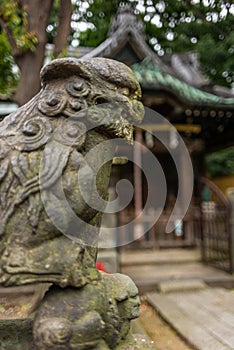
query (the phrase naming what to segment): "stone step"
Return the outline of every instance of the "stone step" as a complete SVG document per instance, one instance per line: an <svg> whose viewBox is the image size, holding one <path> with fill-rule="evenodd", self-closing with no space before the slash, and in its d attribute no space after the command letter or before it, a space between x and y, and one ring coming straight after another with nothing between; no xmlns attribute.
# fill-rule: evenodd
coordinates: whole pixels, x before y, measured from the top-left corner
<svg viewBox="0 0 234 350"><path fill-rule="evenodd" d="M155 265L176 264L182 264L194 262L201 262L201 254L199 250L195 249L166 249L164 250L154 250L122 251L120 255L120 265L123 267L129 266L150 265Z"/></svg>
<svg viewBox="0 0 234 350"><path fill-rule="evenodd" d="M203 289L207 287L206 283L204 283L204 281L197 279L189 279L187 280L183 280L167 281L159 283L157 288L158 290L158 292L165 294L176 292L183 292L199 290Z"/></svg>
<svg viewBox="0 0 234 350"><path fill-rule="evenodd" d="M140 294L153 291L157 291L160 283L169 282L182 281L181 283L188 280L198 280L202 281L210 286L222 286L226 288L234 288L234 276L231 275L225 272L203 264L199 263L194 263L188 262L183 264L168 264L156 265L152 264L146 265L138 265L122 266L121 272L131 277L136 284L139 289Z"/></svg>
<svg viewBox="0 0 234 350"><path fill-rule="evenodd" d="M120 264L120 272L131 277L136 284L141 295L158 290L160 284L164 283L181 281L181 286L185 283L191 283L184 281L198 280L210 286L221 286L229 289L234 288L234 276L210 266L201 263L201 257L199 249L166 249L164 250L145 250L131 251L129 250L121 251L119 258Z"/></svg>

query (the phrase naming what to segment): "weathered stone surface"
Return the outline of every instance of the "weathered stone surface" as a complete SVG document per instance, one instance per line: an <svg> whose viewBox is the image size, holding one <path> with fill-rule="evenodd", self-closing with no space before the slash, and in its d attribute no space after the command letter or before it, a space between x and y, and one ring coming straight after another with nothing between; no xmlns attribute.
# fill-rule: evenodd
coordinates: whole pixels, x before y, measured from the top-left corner
<svg viewBox="0 0 234 350"><path fill-rule="evenodd" d="M108 274L102 273L98 282L89 283L78 291L74 288L68 288L62 289L54 286L45 297L35 316L34 329L34 338L38 350L49 349L57 350L59 345L63 349L69 348L74 349L89 349L93 348L108 349L115 349L118 344L122 342L130 336L130 320L139 316L139 308L140 302L137 289L135 285L129 277L121 274Z"/></svg>
<svg viewBox="0 0 234 350"><path fill-rule="evenodd" d="M84 192L91 203L95 201L93 178L92 170L101 169L97 175L96 186L100 197L106 200L110 172L111 160L103 165L106 154L112 156L113 150L103 142L114 137L121 137L130 140L132 136L132 127L129 123L138 122L142 117L142 106L139 101L140 89L130 69L124 65L113 61L98 58L85 61L70 59L62 59L53 61L43 69L41 74L43 86L41 92L27 104L3 120L0 125L0 160L1 164L0 183L1 196L0 201L0 254L0 284L7 286L38 282L51 282L64 287L68 285L79 287L98 277L93 269L96 256L96 248L100 218L99 212L86 203L82 196ZM85 155L97 145L103 143L102 152L86 159ZM93 226L92 232L87 232L86 222ZM77 228L77 216L81 227ZM78 182L76 174L80 173Z"/></svg>
<svg viewBox="0 0 234 350"><path fill-rule="evenodd" d="M34 309L39 305L34 324L34 349L114 349L130 337L130 320L138 316L139 308L139 299L137 289L129 277L117 274L104 276L96 268L97 246L101 215L106 203L110 172L115 145L107 142L115 137L131 141L134 124L140 122L143 116L143 106L139 100L141 95L140 87L131 70L122 63L102 58L85 60L65 59L55 60L43 68L41 74L42 88L38 95L14 113L5 118L0 124L0 284L2 288L38 284L53 285L43 298L44 293L39 294Z"/></svg>
<svg viewBox="0 0 234 350"><path fill-rule="evenodd" d="M21 319L9 320L0 320L0 349L3 350L17 349L18 350L29 350L33 341L32 328L33 319L31 318Z"/></svg>

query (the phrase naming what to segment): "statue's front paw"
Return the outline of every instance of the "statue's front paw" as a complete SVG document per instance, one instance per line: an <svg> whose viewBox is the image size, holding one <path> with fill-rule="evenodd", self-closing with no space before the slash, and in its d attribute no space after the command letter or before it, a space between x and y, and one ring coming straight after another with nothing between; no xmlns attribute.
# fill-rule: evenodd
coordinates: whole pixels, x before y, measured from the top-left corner
<svg viewBox="0 0 234 350"><path fill-rule="evenodd" d="M44 321L42 319L40 322L34 329L33 333L34 337L34 342L36 349L41 350L69 350L70 346L69 345L72 333L70 324L67 320L59 318L51 318Z"/></svg>

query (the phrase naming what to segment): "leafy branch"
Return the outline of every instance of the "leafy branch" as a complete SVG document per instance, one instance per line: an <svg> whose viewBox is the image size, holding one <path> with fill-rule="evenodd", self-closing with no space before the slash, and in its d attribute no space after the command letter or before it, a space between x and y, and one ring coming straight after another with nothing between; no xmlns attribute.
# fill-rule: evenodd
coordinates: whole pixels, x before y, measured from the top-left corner
<svg viewBox="0 0 234 350"><path fill-rule="evenodd" d="M2 0L0 7L0 25L2 30L5 34L10 44L12 51L13 56L15 57L28 50L35 51L35 45L39 42L34 31L28 31L27 13L24 7L21 8L17 0L7 1L9 0Z"/></svg>

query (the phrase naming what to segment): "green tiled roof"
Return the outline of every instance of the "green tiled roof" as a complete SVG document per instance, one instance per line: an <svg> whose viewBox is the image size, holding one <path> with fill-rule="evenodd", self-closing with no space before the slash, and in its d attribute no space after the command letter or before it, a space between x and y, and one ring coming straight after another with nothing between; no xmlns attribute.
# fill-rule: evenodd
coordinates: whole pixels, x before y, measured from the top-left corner
<svg viewBox="0 0 234 350"><path fill-rule="evenodd" d="M139 82L143 88L150 88L154 89L163 88L174 93L182 100L192 105L196 104L198 106L221 107L225 107L230 109L234 109L234 98L228 98L220 97L210 93L201 90L197 88L193 87L171 75L162 71L151 59L148 58L140 63L135 64L131 67L133 70Z"/></svg>

